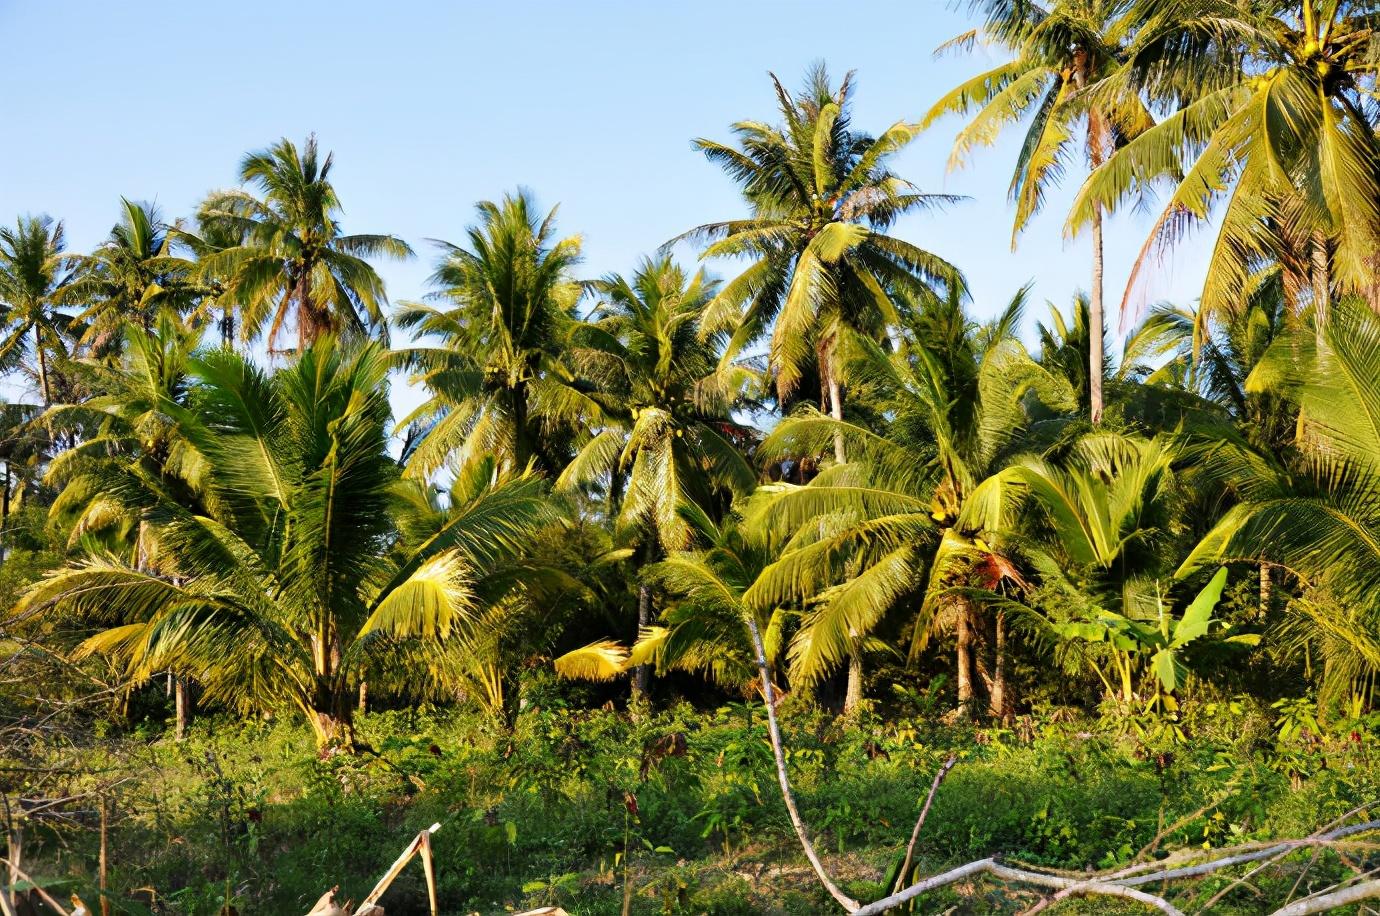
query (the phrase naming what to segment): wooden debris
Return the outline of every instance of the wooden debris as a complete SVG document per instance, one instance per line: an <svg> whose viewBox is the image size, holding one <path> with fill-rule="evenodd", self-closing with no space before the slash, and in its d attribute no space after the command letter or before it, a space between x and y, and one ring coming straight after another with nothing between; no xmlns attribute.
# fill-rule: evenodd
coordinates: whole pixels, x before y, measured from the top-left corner
<svg viewBox="0 0 1380 916"><path fill-rule="evenodd" d="M336 902L335 896L338 891L338 885L324 893L306 916L385 916L385 909L376 903L412 857L420 854L427 884L431 916L438 916L438 906L430 836L441 828L439 822L419 833L411 842L357 908L351 913L352 900L342 905Z"/></svg>
<svg viewBox="0 0 1380 916"><path fill-rule="evenodd" d="M316 903L306 916L347 916L346 911L335 902L335 896L338 891L338 885L327 891Z"/></svg>

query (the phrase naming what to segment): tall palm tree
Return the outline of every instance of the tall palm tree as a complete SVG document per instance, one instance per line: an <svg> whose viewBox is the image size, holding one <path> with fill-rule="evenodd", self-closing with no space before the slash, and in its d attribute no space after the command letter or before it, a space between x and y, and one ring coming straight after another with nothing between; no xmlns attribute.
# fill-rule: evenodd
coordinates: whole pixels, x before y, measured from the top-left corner
<svg viewBox="0 0 1380 916"><path fill-rule="evenodd" d="M160 310L167 309L179 315L189 312L195 305L200 290L192 278L192 263L172 252L173 231L153 204L132 202L122 197L121 219L92 254L73 259L78 274L62 293L65 301L85 306L77 318L85 330L82 342L100 350L119 337L124 321L134 321L147 332L152 329Z"/></svg>
<svg viewBox="0 0 1380 916"><path fill-rule="evenodd" d="M229 290L242 307L244 339L256 338L266 327L269 349L276 349L285 325L296 324L298 349L303 349L321 335L358 336L386 332L384 284L367 259L381 257L404 259L413 255L409 245L394 236L375 234L343 234L339 224L341 204L330 178L334 155L320 156L315 135L310 135L301 148L285 138L268 149L249 153L240 164L240 180L257 188L261 197L242 189L218 191L209 196L198 216L203 227L220 222L225 232L244 241L205 258L207 270L230 277Z"/></svg>
<svg viewBox="0 0 1380 916"><path fill-rule="evenodd" d="M580 260L580 237L556 238L556 209L542 216L529 192L521 190L497 203L486 201L477 204L479 223L468 230L468 247L441 242L442 257L431 279L433 303L409 303L394 316L394 323L424 339L420 344L400 351L399 360L415 372L413 381L426 386L431 396L402 423L421 422L429 425L409 464L409 473L427 476L451 458L460 464L492 454L500 455L510 467L520 470L533 460L541 470L557 474L569 459L571 421L600 408L573 385L573 378L562 360L582 289L571 273Z"/></svg>
<svg viewBox="0 0 1380 916"><path fill-rule="evenodd" d="M821 64L809 71L803 91L792 96L773 74L781 121L777 126L748 120L734 124L737 146L700 138L695 145L739 183L752 213L746 218L704 224L681 237L709 241L702 257L746 257L751 265L721 289L705 312L705 332L735 329L724 356L732 360L750 343L770 331L769 364L780 397L791 395L811 362L819 367L820 399L841 422L843 394L835 353L842 334L852 331L876 340L902 323L896 295L908 300L941 297L964 288L960 271L943 259L887 232L901 216L947 204L954 198L923 193L890 171L889 160L916 136L917 125L899 121L876 138L852 129L852 74L835 89ZM836 460L845 461L841 440L835 443Z"/></svg>
<svg viewBox="0 0 1380 916"><path fill-rule="evenodd" d="M1373 253L1380 238L1380 146L1375 136L1371 97L1380 68L1376 57L1375 12L1369 5L1323 0L1297 0L1244 4L1228 0L1142 0L1142 26L1114 80L1125 90L1184 103L1181 108L1119 150L1085 182L1073 206L1069 223L1074 230L1128 200L1138 203L1148 185L1165 180L1174 188L1135 269L1138 275L1151 255L1181 240L1190 229L1212 220L1221 222L1200 303L1206 317L1230 306L1261 261L1303 262L1309 275L1301 301L1324 315L1334 290L1371 294L1374 288Z"/></svg>
<svg viewBox="0 0 1380 916"><path fill-rule="evenodd" d="M690 548L694 529L682 514L687 502L708 513L751 491L757 477L740 450L749 433L731 417L754 373L737 364L720 368L717 349L723 339L701 337L697 324L716 287L701 271L690 277L667 256L642 261L631 280L614 275L592 284L599 299L590 323L571 332L572 358L579 376L593 381L604 423L555 481L558 491L601 485L607 492L616 527L624 539L640 545L643 565L663 554ZM638 631L652 623L651 582L639 583ZM634 690L645 695L649 670L643 665L634 676Z"/></svg>
<svg viewBox="0 0 1380 916"><path fill-rule="evenodd" d="M218 309L220 314L216 321L222 347L233 348L236 340L236 316L240 308L233 291L233 270L223 260L217 261L216 255L244 244L246 240L245 224L242 220L233 222L215 219L216 209L233 205L228 201L213 200L202 203L192 224L178 223L171 232L175 245L195 258L193 276L199 292L198 311L206 321Z"/></svg>
<svg viewBox="0 0 1380 916"><path fill-rule="evenodd" d="M1048 193L1063 177L1076 145L1082 144L1089 168L1097 170L1114 150L1155 123L1135 92L1086 94L1089 86L1107 80L1119 67L1140 19L1132 0L1055 0L1045 3L1028 0L978 0L972 4L985 17L982 26L951 41L946 47L970 47L980 40L998 44L1012 51L1012 60L960 84L933 106L921 124L927 127L946 113L976 114L956 139L949 165L958 166L975 146L993 144L1004 127L1029 119L1008 193L1016 207L1012 244L1043 206ZM1089 316L1091 349L1088 354L1089 406L1092 422L1099 422L1104 407L1100 368L1103 362L1103 233L1101 208L1089 214L1093 250Z"/></svg>
<svg viewBox="0 0 1380 916"><path fill-rule="evenodd" d="M61 292L73 279L71 256L66 254L63 224L43 215L20 217L13 228L0 228L0 324L5 330L0 346L0 365L10 369L29 351L35 361L43 407L49 407L53 401L50 374L50 357L65 358L69 352L68 336L72 318L60 310Z"/></svg>
<svg viewBox="0 0 1380 916"><path fill-rule="evenodd" d="M979 561L993 569L1010 570L990 529L960 523L973 490L1015 454L1029 431L1033 410L1042 403L1046 413L1076 407L1072 388L1032 360L1014 335L1024 304L1023 292L988 326L972 323L956 296L920 307L895 352L858 338L843 370L887 420L881 432L812 412L785 419L758 449L767 457L808 454L829 438L843 437L852 456L849 464L827 469L807 485L768 486L747 513L750 521L793 534L795 549L786 551L760 585L773 599L783 595L816 602L791 647L792 673L809 682L849 658L848 707L861 699L861 656L864 640L890 610L910 595L925 595L911 647L918 650L935 628L955 631L960 709L967 714L973 705L977 607L949 597L947 589L972 573Z"/></svg>
<svg viewBox="0 0 1380 916"><path fill-rule="evenodd" d="M236 354L217 348L192 363L199 388L188 410L173 412L206 464L204 513L190 512L134 467L109 468L104 492L140 513L162 547L163 575L142 570L124 558L102 553L85 556L42 580L22 599L19 614L53 607L114 625L86 641L84 651L110 653L127 661L135 677L168 669L197 678L212 698L243 708L295 707L307 717L321 746L352 744L352 686L367 665L393 653L440 654L450 637L467 634L485 608L504 594L478 590L488 568L505 565L545 517L540 481L530 475L504 476L489 472L482 487L454 506L444 522L418 538L398 537L398 465L386 452L388 354L372 342L350 353L326 336L271 378Z"/></svg>

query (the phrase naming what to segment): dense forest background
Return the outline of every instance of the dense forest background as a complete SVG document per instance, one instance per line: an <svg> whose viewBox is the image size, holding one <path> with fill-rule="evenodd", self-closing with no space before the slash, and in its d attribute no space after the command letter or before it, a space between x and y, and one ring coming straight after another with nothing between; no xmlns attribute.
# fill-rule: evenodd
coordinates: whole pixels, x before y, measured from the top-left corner
<svg viewBox="0 0 1380 916"><path fill-rule="evenodd" d="M580 236L521 187L479 203L455 241L411 241L348 224L329 153L312 134L245 154L236 187L211 192L191 214L120 198L109 238L85 253L69 249L56 217L25 213L0 230L0 366L14 399L0 409L0 777L12 869L0 902L17 913L32 884L99 902L102 912L301 912L334 883L359 898L412 834L434 821L444 912L559 904L575 912L818 912L831 905L800 862L776 779L774 750L842 884L863 901L944 865L1003 852L1046 867L1083 869L1336 827L1378 798L1376 676L1380 666L1380 424L1378 7L1344 0L987 0L945 53L1000 47L1004 61L894 124L855 124L853 73L771 77L778 105L693 144L741 193L742 207L658 240L626 276L585 261ZM1042 305L1016 280L1004 301L973 303L962 251L928 250L895 230L902 216L938 219L965 201L919 188L893 167L922 131L955 131L955 164L1011 132L1020 139L1009 191L1015 245L1058 188L1076 189L1063 231L1092 243L1086 290ZM1183 909L1257 913L1360 882L1372 869L1362 842L1279 856L1254 880L1210 876L1178 892ZM1148 305L1144 292L1167 253L1189 241L1211 248L1197 301ZM1104 288L1104 223L1135 208L1155 215L1125 290ZM927 895L921 910L1016 911L1039 896L989 879ZM391 302L376 265L416 257L435 267L420 299ZM952 767L914 859L896 854L936 772ZM420 876L406 874L389 911L421 906ZM769 743L763 699L782 720L785 746ZM396 387L415 391L415 410L394 412Z"/></svg>

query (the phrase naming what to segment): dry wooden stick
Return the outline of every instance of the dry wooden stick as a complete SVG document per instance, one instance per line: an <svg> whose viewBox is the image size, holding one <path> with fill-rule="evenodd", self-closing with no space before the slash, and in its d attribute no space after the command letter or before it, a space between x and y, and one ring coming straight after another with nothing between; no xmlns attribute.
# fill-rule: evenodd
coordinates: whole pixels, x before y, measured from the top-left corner
<svg viewBox="0 0 1380 916"><path fill-rule="evenodd" d="M438 916L438 907L433 858L430 840L432 829L421 835L422 842L420 852L427 886L430 910L431 916Z"/></svg>
<svg viewBox="0 0 1380 916"><path fill-rule="evenodd" d="M932 785L911 834L902 865L892 889L893 893L899 892L903 887L909 873L912 864L915 847L923 825L939 788L941 784L957 761L957 756L950 756L935 775Z"/></svg>
<svg viewBox="0 0 1380 916"><path fill-rule="evenodd" d="M354 916L367 916L379 899L410 860L420 850L425 847L427 852L423 860L425 868L430 859L430 835L441 828L438 822L416 836L393 864L355 911ZM435 906L434 885L429 881L433 916L436 912Z"/></svg>
<svg viewBox="0 0 1380 916"><path fill-rule="evenodd" d="M1214 905L1232 891L1243 885L1247 885L1251 878L1260 872L1274 864L1289 854L1293 850L1287 850L1262 862L1234 880L1215 894L1199 909L1198 913L1208 913ZM1254 886L1250 887L1255 890Z"/></svg>
<svg viewBox="0 0 1380 916"><path fill-rule="evenodd" d="M1234 849L1221 850L1225 855L1201 864L1119 879L1117 883L1127 886L1135 886L1162 881L1203 875L1230 865L1242 864L1272 857L1278 853L1296 849L1326 846L1353 834L1380 829L1380 819L1340 828L1305 838L1280 841L1274 844L1248 852L1237 853Z"/></svg>
<svg viewBox="0 0 1380 916"><path fill-rule="evenodd" d="M1380 880L1372 880L1353 885L1319 896L1301 899L1275 911L1270 916L1308 916L1308 914L1320 913L1362 900L1380 896Z"/></svg>
<svg viewBox="0 0 1380 916"><path fill-rule="evenodd" d="M28 883L38 896L60 916L69 916L68 911L63 907L37 883L34 879L23 871L13 862L7 861L12 875Z"/></svg>
<svg viewBox="0 0 1380 916"><path fill-rule="evenodd" d="M100 908L102 916L110 916L110 904L107 893L108 883L108 805L107 800L103 794L100 799L99 845L98 872L98 885L100 897Z"/></svg>

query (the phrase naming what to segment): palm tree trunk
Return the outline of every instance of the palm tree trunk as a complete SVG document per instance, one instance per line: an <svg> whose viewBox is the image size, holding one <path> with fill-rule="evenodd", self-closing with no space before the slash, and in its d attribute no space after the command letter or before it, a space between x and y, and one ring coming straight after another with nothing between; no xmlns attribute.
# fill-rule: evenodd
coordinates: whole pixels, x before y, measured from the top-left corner
<svg viewBox="0 0 1380 916"><path fill-rule="evenodd" d="M234 342L234 316L233 305L226 303L222 309L222 317L220 323L222 346L228 350L233 348Z"/></svg>
<svg viewBox="0 0 1380 916"><path fill-rule="evenodd" d="M1099 423L1103 412L1104 309L1103 291L1104 271L1103 213L1100 205L1095 204L1091 223L1092 265L1089 316L1089 381L1090 419L1093 424ZM1090 167L1094 171L1102 165L1108 148L1109 126L1103 113L1094 106L1088 113L1087 146ZM1078 89L1084 88L1093 74L1089 73L1090 57L1083 48L1076 52L1075 79Z"/></svg>
<svg viewBox="0 0 1380 916"><path fill-rule="evenodd" d="M861 648L856 645L859 634L850 626L850 637L856 642L850 653L843 711L844 715L851 715L858 707L863 697L863 665ZM836 372L835 359L837 344L836 338L825 350L821 362L827 388L830 413L833 419L839 422L843 421L842 403L843 399L842 388ZM834 450L836 463L842 464L847 461L843 435L837 431L834 436Z"/></svg>
<svg viewBox="0 0 1380 916"><path fill-rule="evenodd" d="M746 621L752 642L766 709L769 737L772 748L778 781L790 822L806 857L824 888L846 911L851 912L860 908L860 904L845 894L834 882L819 857L809 836L808 830L800 814L790 785L785 750L776 715L776 698L761 632L752 614L746 614Z"/></svg>
<svg viewBox="0 0 1380 916"><path fill-rule="evenodd" d="M50 384L48 376L46 356L44 352L40 326L36 323L33 328L35 349L39 372L40 385L43 401L43 405L45 409L51 406L51 397Z"/></svg>
<svg viewBox="0 0 1380 916"><path fill-rule="evenodd" d="M298 316L298 354L303 353L308 346L315 341L321 332L310 296L310 279L313 265L305 264L297 280Z"/></svg>
<svg viewBox="0 0 1380 916"><path fill-rule="evenodd" d="M1259 567L1259 612L1262 619L1267 619L1271 612L1273 604L1273 586L1272 565L1262 562Z"/></svg>
<svg viewBox="0 0 1380 916"><path fill-rule="evenodd" d="M827 386L830 409L830 413L834 420L842 422L843 418L842 407L843 396L840 383L837 377L834 364L834 353L836 344L829 346L826 352L823 369ZM836 463L842 464L847 462L843 436L837 431L834 436L834 447Z"/></svg>
<svg viewBox="0 0 1380 916"><path fill-rule="evenodd" d="M532 456L531 443L528 436L529 411L525 383L520 380L510 388L510 406L514 428L513 433L513 470L519 473L525 469Z"/></svg>
<svg viewBox="0 0 1380 916"><path fill-rule="evenodd" d="M1092 223L1092 287L1090 295L1089 322L1089 365L1090 419L1093 424L1099 423L1103 412L1104 311L1103 290L1104 259L1102 213L1100 205L1095 205Z"/></svg>
<svg viewBox="0 0 1380 916"><path fill-rule="evenodd" d="M863 666L861 649L855 646L850 652L849 657L848 675L843 709L844 715L850 715L856 711L863 698Z"/></svg>
<svg viewBox="0 0 1380 916"><path fill-rule="evenodd" d="M652 595L650 583L639 583L638 594L638 634L640 635L643 628L651 625L652 613ZM647 700L650 682L650 665L645 664L635 667L632 682L632 699L634 703L645 703Z"/></svg>
<svg viewBox="0 0 1380 916"><path fill-rule="evenodd" d="M1007 661L1005 615L999 610L995 615L994 624L994 655L993 676L989 702L989 714L1004 724L1009 718L1011 704L1007 694Z"/></svg>
<svg viewBox="0 0 1380 916"><path fill-rule="evenodd" d="M11 505L11 484L12 480L10 462L6 459L5 464L3 482L3 492L0 492L0 565L4 562L7 556L8 530L8 522Z"/></svg>
<svg viewBox="0 0 1380 916"><path fill-rule="evenodd" d="M1321 231L1314 233L1311 248L1311 278L1315 316L1315 328L1319 336L1328 320L1330 308L1330 269L1326 238Z"/></svg>
<svg viewBox="0 0 1380 916"><path fill-rule="evenodd" d="M958 700L958 714L961 719L971 718L974 700L973 677L973 637L970 616L966 601L959 599L955 630L956 646L956 676Z"/></svg>
<svg viewBox="0 0 1380 916"><path fill-rule="evenodd" d="M361 715L367 711L368 695L368 685L367 681L361 681L358 688L358 699L357 710Z"/></svg>
<svg viewBox="0 0 1380 916"><path fill-rule="evenodd" d="M191 700L188 679L184 676L176 676L174 680L175 696L175 741L182 741L185 737L190 718L191 706Z"/></svg>

